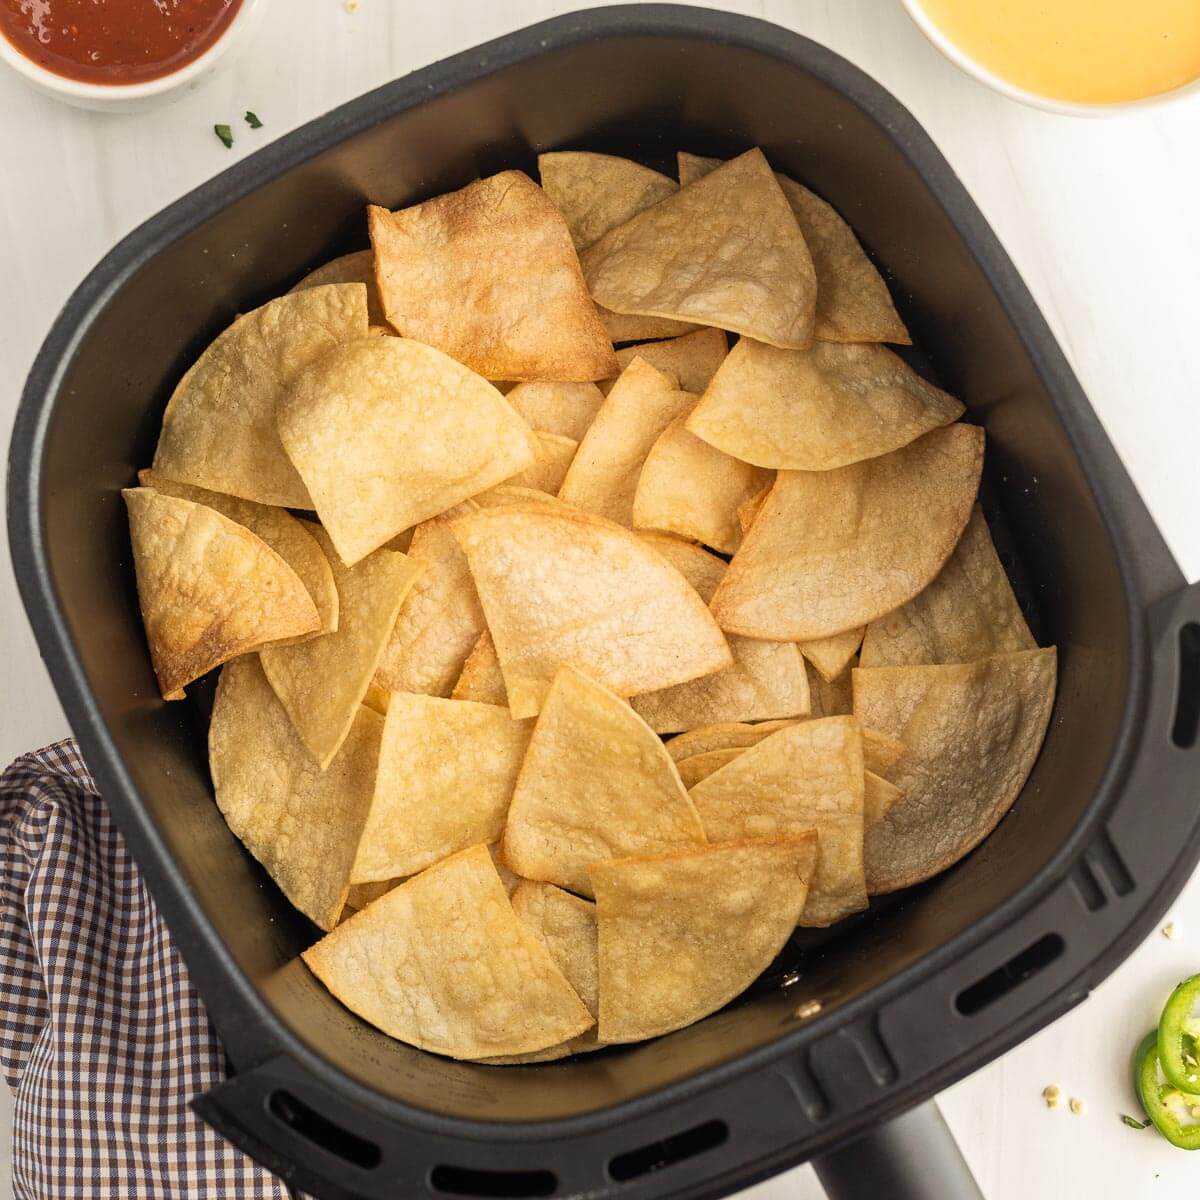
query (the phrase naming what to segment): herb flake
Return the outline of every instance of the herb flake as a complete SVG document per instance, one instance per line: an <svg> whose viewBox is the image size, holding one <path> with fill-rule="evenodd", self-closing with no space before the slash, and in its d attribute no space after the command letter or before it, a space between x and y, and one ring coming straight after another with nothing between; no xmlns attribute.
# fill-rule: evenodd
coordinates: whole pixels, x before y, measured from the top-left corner
<svg viewBox="0 0 1200 1200"><path fill-rule="evenodd" d="M1125 1114L1121 1114L1121 1119L1124 1124L1133 1129L1141 1130L1147 1127L1151 1124L1151 1120L1140 1121L1129 1115Z"/></svg>
<svg viewBox="0 0 1200 1200"><path fill-rule="evenodd" d="M231 128L228 124L215 124L212 129L217 137L227 149L231 149L234 141L233 134Z"/></svg>
<svg viewBox="0 0 1200 1200"><path fill-rule="evenodd" d="M253 129L258 129L262 127L263 123L254 111L247 110L244 115L244 118L249 127Z"/></svg>

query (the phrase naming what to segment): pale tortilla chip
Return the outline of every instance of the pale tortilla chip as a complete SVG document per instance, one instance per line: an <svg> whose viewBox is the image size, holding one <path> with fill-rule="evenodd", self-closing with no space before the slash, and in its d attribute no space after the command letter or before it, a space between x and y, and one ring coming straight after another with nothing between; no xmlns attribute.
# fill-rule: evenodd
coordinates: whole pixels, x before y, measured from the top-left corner
<svg viewBox="0 0 1200 1200"><path fill-rule="evenodd" d="M418 567L402 554L381 549L349 569L341 564L325 531L317 525L308 526L330 560L340 598L341 612L338 631L298 645L282 647L265 646L260 652L264 672L307 748L322 768L330 763L343 741L372 680L402 604L418 575Z"/></svg>
<svg viewBox="0 0 1200 1200"><path fill-rule="evenodd" d="M796 838L734 843L647 858L632 858L595 865L590 872L597 898L600 1013L598 1033L603 1042L632 1042L672 1032L711 1014L741 993L768 967L789 938L805 904L817 846L812 832Z"/></svg>
<svg viewBox="0 0 1200 1200"><path fill-rule="evenodd" d="M593 1025L593 1018L555 964L547 948L516 915L485 848L479 845L449 857L384 895L302 954L311 970L343 1004L388 1035L421 1048L456 1058L477 1058L539 1050L574 1037Z"/></svg>
<svg viewBox="0 0 1200 1200"><path fill-rule="evenodd" d="M850 716L801 722L777 732L738 755L732 762L705 778L689 791L710 841L719 842L754 837L785 837L815 828L819 836L817 864L800 924L807 926L826 926L868 906L863 861L864 764L859 723Z"/></svg>
<svg viewBox="0 0 1200 1200"><path fill-rule="evenodd" d="M621 371L636 357L641 357L661 372L674 380L679 388L697 395L702 394L728 353L728 339L724 330L708 328L663 341L647 342L617 350L616 355ZM598 386L605 394L610 390L614 381L602 381Z"/></svg>
<svg viewBox="0 0 1200 1200"><path fill-rule="evenodd" d="M500 859L500 851L499 842L489 844L487 848L499 877L507 895L511 898L522 879L508 868Z"/></svg>
<svg viewBox="0 0 1200 1200"><path fill-rule="evenodd" d="M595 383L526 382L517 385L505 395L508 402L523 417L533 430L554 434L577 441L582 439L603 402L604 394Z"/></svg>
<svg viewBox="0 0 1200 1200"><path fill-rule="evenodd" d="M528 723L514 721L506 708L398 692L392 694L386 718L374 796L350 877L353 883L366 883L413 874L468 846L497 842L504 827L506 814L531 731Z"/></svg>
<svg viewBox="0 0 1200 1200"><path fill-rule="evenodd" d="M884 818L894 805L904 797L903 790L870 770L866 770L864 776L864 830L868 830Z"/></svg>
<svg viewBox="0 0 1200 1200"><path fill-rule="evenodd" d="M660 317L618 313L596 304L596 310L607 335L612 343L630 343L653 339L676 337L698 330L703 327L696 323Z"/></svg>
<svg viewBox="0 0 1200 1200"><path fill-rule="evenodd" d="M676 764L684 786L689 792L695 785L739 756L743 751L742 747L711 750L678 760Z"/></svg>
<svg viewBox="0 0 1200 1200"><path fill-rule="evenodd" d="M761 151L755 148L606 233L580 256L589 289L597 303L618 312L693 321L733 331L781 347L802 348L812 341L817 286L812 261L793 214Z"/></svg>
<svg viewBox="0 0 1200 1200"><path fill-rule="evenodd" d="M479 508L496 508L513 506L546 508L552 511L574 511L574 506L568 505L559 498L533 488L506 483L489 489L472 498L472 503Z"/></svg>
<svg viewBox="0 0 1200 1200"><path fill-rule="evenodd" d="M289 290L289 294L324 285L352 283L362 283L366 288L366 299L370 335L390 335L394 333L386 319L376 284L373 252L368 249L343 255L328 262L310 272Z"/></svg>
<svg viewBox="0 0 1200 1200"><path fill-rule="evenodd" d="M992 831L1018 796L1038 755L1055 701L1056 650L1048 648L994 656L966 664L885 667L853 671L854 713L867 724L902 741L906 749L890 780L906 794L866 836L867 886L872 895L889 892L926 880L961 859Z"/></svg>
<svg viewBox="0 0 1200 1200"><path fill-rule="evenodd" d="M326 771L318 768L295 733L254 656L244 656L221 671L209 731L209 760L217 803L230 828L269 873L291 903L323 929L332 929L338 920L349 893L350 871L373 791L383 720L369 709L358 707L343 746Z"/></svg>
<svg viewBox="0 0 1200 1200"><path fill-rule="evenodd" d="M501 845L502 860L522 877L553 883L586 896L592 895L587 869L593 863L632 854L651 854L704 843L706 837L674 764L649 726L616 694L568 666L556 675L537 721L515 789Z"/></svg>
<svg viewBox="0 0 1200 1200"><path fill-rule="evenodd" d="M556 495L562 484L577 451L578 443L575 439L534 430L537 457L535 463L513 477L514 485Z"/></svg>
<svg viewBox="0 0 1200 1200"><path fill-rule="evenodd" d="M462 670L451 694L452 699L507 706L507 694L502 673L490 632L485 630L464 662Z"/></svg>
<svg viewBox="0 0 1200 1200"><path fill-rule="evenodd" d="M502 670L510 709L516 718L535 716L560 665L572 665L621 695L635 695L708 674L732 664L729 648L699 595L675 569L633 533L599 517L556 503L497 507L460 518L451 525L468 558Z"/></svg>
<svg viewBox="0 0 1200 1200"><path fill-rule="evenodd" d="M211 508L147 488L123 489L128 512L139 603L154 669L164 700L183 699L185 686L223 662L268 643L320 631L320 615L300 577L276 551L248 529Z"/></svg>
<svg viewBox="0 0 1200 1200"><path fill-rule="evenodd" d="M335 347L367 336L366 288L356 283L310 289L281 297L237 319L208 347L175 388L165 412L152 468L169 478L266 504L309 509L313 507L309 492L283 448L276 426L277 403L296 374Z"/></svg>
<svg viewBox="0 0 1200 1200"><path fill-rule="evenodd" d="M868 727L862 727L862 732L864 765L869 773L873 772L886 779L904 754L904 743L898 739L882 732Z"/></svg>
<svg viewBox="0 0 1200 1200"><path fill-rule="evenodd" d="M744 337L729 352L688 420L688 430L711 445L746 462L766 468L825 471L885 454L907 445L929 431L957 420L965 410L960 402L921 378L901 359L881 345L845 345L817 342L805 350L782 350Z"/></svg>
<svg viewBox="0 0 1200 1200"><path fill-rule="evenodd" d="M723 722L706 725L670 738L665 744L668 753L677 763L685 758L715 750L731 748L742 748L756 744L771 733L795 723L795 720L776 720L752 724L733 722Z"/></svg>
<svg viewBox="0 0 1200 1200"><path fill-rule="evenodd" d="M277 409L279 432L285 448L309 488L317 511L344 562L351 565L401 532L506 479L533 463L535 457L527 425L490 384L436 349L405 338L366 339L334 350L297 375Z"/></svg>
<svg viewBox="0 0 1200 1200"><path fill-rule="evenodd" d="M978 427L956 424L934 431L890 454L830 471L782 471L711 602L713 611L723 629L751 637L801 641L831 636L876 619L912 598L934 578L955 547L971 513L982 469L984 434Z"/></svg>
<svg viewBox="0 0 1200 1200"><path fill-rule="evenodd" d="M831 682L843 675L862 643L866 627L858 626L842 633L823 638L800 642L799 648L804 657L820 674L826 682Z"/></svg>
<svg viewBox="0 0 1200 1200"><path fill-rule="evenodd" d="M862 667L968 662L994 654L1009 653L1037 647L993 545L987 523L980 509L976 507L956 548L936 578L927 587L902 606L872 622L867 629L859 661Z"/></svg>
<svg viewBox="0 0 1200 1200"><path fill-rule="evenodd" d="M795 216L812 257L817 283L815 337L830 342L887 342L910 345L909 334L896 311L885 281L866 255L851 228L826 201L788 177L778 173L776 177ZM686 186L720 165L720 160L679 153L678 166L681 186Z"/></svg>
<svg viewBox="0 0 1200 1200"><path fill-rule="evenodd" d="M832 681L826 681L815 668L809 667L807 671L810 693L810 717L818 718L852 714L853 709L851 671L857 660L852 659L851 664L842 674Z"/></svg>
<svg viewBox="0 0 1200 1200"><path fill-rule="evenodd" d="M772 472L770 485L764 488L756 495L749 498L738 507L737 514L739 525L743 534L747 533L761 510L771 490L776 477Z"/></svg>
<svg viewBox="0 0 1200 1200"><path fill-rule="evenodd" d="M395 213L373 205L367 211L379 290L388 320L400 333L438 348L488 379L587 381L609 377L616 370L612 345L589 298L567 226L547 195L521 171L509 170Z"/></svg>
<svg viewBox="0 0 1200 1200"><path fill-rule="evenodd" d="M345 902L346 908L356 912L365 908L374 901L403 882L403 878L396 878L367 883L351 884ZM342 919L345 920L350 914L344 912Z"/></svg>

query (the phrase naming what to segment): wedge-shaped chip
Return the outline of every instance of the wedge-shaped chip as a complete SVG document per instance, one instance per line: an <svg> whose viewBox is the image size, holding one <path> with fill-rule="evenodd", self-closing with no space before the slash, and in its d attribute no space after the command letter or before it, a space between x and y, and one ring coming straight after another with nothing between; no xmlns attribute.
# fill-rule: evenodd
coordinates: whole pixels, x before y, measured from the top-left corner
<svg viewBox="0 0 1200 1200"><path fill-rule="evenodd" d="M612 343L627 343L680 336L697 330L702 327L695 323L660 317L626 314L614 312L596 304L597 313L608 337Z"/></svg>
<svg viewBox="0 0 1200 1200"><path fill-rule="evenodd" d="M291 294L318 286L351 283L362 283L366 288L367 312L371 335L392 334L383 310L375 280L374 257L371 250L363 250L343 255L313 270L290 289Z"/></svg>
<svg viewBox="0 0 1200 1200"><path fill-rule="evenodd" d="M457 519L452 527L467 556L502 669L510 710L517 719L536 714L560 665L572 665L620 695L636 695L708 674L732 664L729 648L702 600L677 570L631 532L598 517L554 502L493 508Z"/></svg>
<svg viewBox="0 0 1200 1200"><path fill-rule="evenodd" d="M435 346L488 379L589 381L609 377L615 370L613 347L588 296L568 228L547 195L522 172L511 169L398 212L368 206L368 225L374 251L378 286L388 320L401 334Z"/></svg>
<svg viewBox="0 0 1200 1200"><path fill-rule="evenodd" d="M582 439L603 402L604 394L595 383L528 382L519 384L506 394L506 399L534 430L554 434L577 441Z"/></svg>
<svg viewBox="0 0 1200 1200"><path fill-rule="evenodd" d="M281 647L265 646L260 653L264 672L312 756L323 769L330 763L344 739L371 682L402 605L418 575L420 569L402 553L380 549L350 569L342 566L324 529L311 524L310 529L331 562L340 600L339 631L300 644Z"/></svg>
<svg viewBox="0 0 1200 1200"><path fill-rule="evenodd" d="M677 767L684 787L690 791L695 785L732 761L743 752L743 748L735 747L708 751L678 760Z"/></svg>
<svg viewBox="0 0 1200 1200"><path fill-rule="evenodd" d="M556 675L534 730L513 796L501 847L502 858L518 875L557 884L583 895L592 895L586 868L593 863L624 855L654 853L704 843L705 835L674 764L649 726L617 695L568 666Z"/></svg>
<svg viewBox="0 0 1200 1200"><path fill-rule="evenodd" d="M716 448L760 467L822 471L890 453L933 429L957 420L965 410L960 402L921 378L897 356L881 345L845 345L817 342L805 350L783 350L743 337L726 357L687 422L690 431Z"/></svg>
<svg viewBox="0 0 1200 1200"><path fill-rule="evenodd" d="M226 660L271 642L296 638L320 630L320 615L299 576L279 554L253 532L209 507L145 488L123 490L128 510L139 601L154 670L164 699L182 700L185 686Z"/></svg>
<svg viewBox="0 0 1200 1200"><path fill-rule="evenodd" d="M653 444L643 463L633 500L633 526L639 528L662 530L699 541L725 553L735 553L743 538L737 515L739 506L771 484L771 473L723 453L687 430L683 415L672 421Z"/></svg>
<svg viewBox="0 0 1200 1200"><path fill-rule="evenodd" d="M490 632L485 630L468 656L450 698L487 704L507 706L507 694L502 673Z"/></svg>
<svg viewBox="0 0 1200 1200"><path fill-rule="evenodd" d="M762 641L734 636L727 640L734 661L728 668L664 689L636 696L632 706L656 732L673 732L724 722L774 719L807 714L810 706L807 677L800 653L793 643ZM725 572L725 562L701 548L664 534L639 535L683 575L706 603L710 600Z"/></svg>
<svg viewBox="0 0 1200 1200"><path fill-rule="evenodd" d="M533 507L547 509L551 511L574 511L574 506L568 505L559 498L533 488L506 483L489 489L472 498L472 503L479 508L495 508L519 506L524 508Z"/></svg>
<svg viewBox="0 0 1200 1200"><path fill-rule="evenodd" d="M842 674L832 681L825 681L817 670L809 665L807 672L810 692L810 717L818 718L852 714L853 708L851 674L857 659L852 659L851 664Z"/></svg>
<svg viewBox="0 0 1200 1200"><path fill-rule="evenodd" d="M578 445L575 439L535 430L533 435L537 451L536 461L514 477L515 485L555 495L560 488L576 453Z"/></svg>
<svg viewBox="0 0 1200 1200"><path fill-rule="evenodd" d="M743 535L748 531L761 510L771 490L769 485L756 495L749 498L738 507L737 514L738 521ZM772 473L771 480L772 487L775 477Z"/></svg>
<svg viewBox="0 0 1200 1200"><path fill-rule="evenodd" d="M861 645L866 627L859 626L829 637L802 642L799 647L804 657L819 673L826 682L831 682L843 675Z"/></svg>
<svg viewBox="0 0 1200 1200"><path fill-rule="evenodd" d="M886 667L853 671L854 713L863 722L904 742L905 750L890 779L906 794L866 836L867 886L872 895L889 892L926 880L961 859L992 831L1017 797L1038 755L1053 707L1056 679L1056 650L1047 648L989 657L969 664Z"/></svg>
<svg viewBox="0 0 1200 1200"><path fill-rule="evenodd" d="M789 836L814 828L819 834L817 865L801 922L804 926L826 926L867 906L863 857L864 765L859 723L849 716L800 723L779 731L741 753L738 757L697 784L690 792L710 841L719 842L751 837Z"/></svg>
<svg viewBox="0 0 1200 1200"><path fill-rule="evenodd" d="M755 148L608 232L580 255L588 285L597 303L618 312L693 321L730 330L776 346L802 348L812 340L817 288L812 261L793 214L762 153Z"/></svg>
<svg viewBox="0 0 1200 1200"><path fill-rule="evenodd" d="M490 384L436 349L405 338L370 338L336 349L297 375L278 409L279 436L311 492L315 508L344 562L351 565L401 532L508 478L536 461L528 427Z"/></svg>
<svg viewBox="0 0 1200 1200"><path fill-rule="evenodd" d="M721 722L700 727L671 738L665 744L668 753L677 763L685 758L716 750L745 747L756 744L771 733L795 723L795 720L776 720L752 724L733 722Z"/></svg>
<svg viewBox="0 0 1200 1200"><path fill-rule="evenodd" d="M861 732L862 736L864 764L869 774L873 772L886 779L902 757L905 749L903 742L896 738L869 727L862 727Z"/></svg>
<svg viewBox="0 0 1200 1200"><path fill-rule="evenodd" d="M371 710L359 706L340 752L324 772L313 762L267 682L257 658L248 655L228 664L220 676L209 732L209 759L217 804L232 830L268 871L292 904L325 930L333 929L348 898L351 868L371 800L384 720Z"/></svg>
<svg viewBox="0 0 1200 1200"><path fill-rule="evenodd" d="M276 425L276 405L291 380L301 370L338 345L367 337L366 291L359 283L314 288L281 297L239 318L212 343L179 382L167 406L152 468L172 479L267 504L304 508L313 508L307 488L282 447Z"/></svg>
<svg viewBox="0 0 1200 1200"><path fill-rule="evenodd" d="M354 911L360 911L404 881L400 878L369 883L351 884L345 902L347 908ZM350 914L344 911L342 920L347 919Z"/></svg>
<svg viewBox="0 0 1200 1200"><path fill-rule="evenodd" d="M902 799L904 794L903 790L870 770L866 770L864 777L864 829L868 830L884 818L894 805Z"/></svg>
<svg viewBox="0 0 1200 1200"><path fill-rule="evenodd" d="M643 463L656 440L672 421L688 412L695 403L695 397L675 387L671 379L636 357L616 382L584 436L558 493L566 503L599 514L628 527L632 524L634 498Z"/></svg>
<svg viewBox="0 0 1200 1200"><path fill-rule="evenodd" d="M795 838L734 843L645 858L629 858L595 865L590 872L597 899L600 1011L598 1035L603 1042L631 1042L672 1032L711 1014L741 993L766 969L785 944L804 908L818 842L812 832Z"/></svg>
<svg viewBox="0 0 1200 1200"><path fill-rule="evenodd" d="M499 839L530 733L529 723L513 721L506 708L399 692L392 694L387 714L374 797L350 877L355 884L411 875L466 847Z"/></svg>
<svg viewBox="0 0 1200 1200"><path fill-rule="evenodd" d="M936 578L907 603L869 624L859 658L861 667L967 662L995 654L1031 649L1036 646L993 545L987 523L980 509L976 507L956 548Z"/></svg>
<svg viewBox="0 0 1200 1200"><path fill-rule="evenodd" d="M362 703L382 716L386 714L391 693L373 683L367 687Z"/></svg>
<svg viewBox="0 0 1200 1200"><path fill-rule="evenodd" d="M803 641L831 636L876 619L910 599L933 579L952 552L968 520L977 491L983 459L983 430L958 423L932 432L894 453L828 472L782 471L713 599L712 609L723 629L750 637Z"/></svg>
<svg viewBox="0 0 1200 1200"><path fill-rule="evenodd" d="M211 508L248 529L274 550L297 574L313 601L321 620L320 630L302 636L300 640L337 630L339 602L331 568L323 551L302 522L283 509L250 501L167 479L153 469L138 472L140 486L154 489L161 495L172 496Z"/></svg>
<svg viewBox="0 0 1200 1200"><path fill-rule="evenodd" d="M388 1035L427 1050L459 1059L534 1052L574 1037L593 1025L593 1018L555 964L547 948L516 915L485 847L476 846L447 858L384 895L305 952L302 957L314 973L343 1004Z"/></svg>
<svg viewBox="0 0 1200 1200"><path fill-rule="evenodd" d="M698 395L703 392L728 352L727 334L721 329L708 328L663 341L648 342L618 350L616 355L621 371L636 357L640 357L675 381L681 389ZM606 394L611 388L613 381L604 381L599 386Z"/></svg>

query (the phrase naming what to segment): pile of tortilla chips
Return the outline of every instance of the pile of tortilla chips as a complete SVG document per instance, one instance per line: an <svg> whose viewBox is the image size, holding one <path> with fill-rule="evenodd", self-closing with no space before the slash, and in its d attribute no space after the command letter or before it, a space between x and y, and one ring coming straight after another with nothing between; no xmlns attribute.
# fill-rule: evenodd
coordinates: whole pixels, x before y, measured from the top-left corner
<svg viewBox="0 0 1200 1200"><path fill-rule="evenodd" d="M910 342L882 277L835 209L751 150L725 163L681 153L677 180L633 161L583 151L541 154L540 183L511 170L397 211L369 206L370 247L319 266L285 295L237 318L182 377L168 403L154 463L126 493L137 584L152 664L165 700L223 662L208 736L215 798L228 826L322 933L303 958L333 995L383 1032L431 1052L498 1065L541 1062L672 1032L726 1005L770 966L798 926L827 926L868 908L869 897L924 881L970 852L1005 814L1035 763L1055 699L1055 650L1036 647L977 502L985 439L961 405L882 344Z"/></svg>

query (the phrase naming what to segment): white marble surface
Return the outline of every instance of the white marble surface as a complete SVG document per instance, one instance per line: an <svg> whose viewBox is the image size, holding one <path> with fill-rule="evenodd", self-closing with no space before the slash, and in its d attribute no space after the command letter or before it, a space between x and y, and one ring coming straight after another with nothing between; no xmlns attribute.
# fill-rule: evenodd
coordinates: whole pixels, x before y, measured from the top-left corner
<svg viewBox="0 0 1200 1200"><path fill-rule="evenodd" d="M875 76L915 113L957 170L1028 282L1189 579L1200 575L1200 356L1196 349L1200 320L1200 100L1111 120L1073 120L1026 109L992 94L960 74L927 45L893 0L750 0L725 6L775 21L836 48ZM339 0L276 0L248 54L176 105L130 116L101 116L75 111L32 93L7 71L0 77L0 429L8 430L23 377L57 309L94 261L136 224L238 158L345 99L458 50L577 5L534 0L442 0L435 4L365 0L352 16ZM1135 1109L1124 1069L1129 1045L1151 1022L1171 981L1200 967L1200 881L1195 879L1174 908L1185 935L1174 942L1155 935L1081 1008L942 1097L943 1109L991 1200L1194 1195L1200 1183L1200 1161L1119 1123L1118 1113ZM0 756L4 760L68 732L22 615L5 553L0 575ZM759 1200L821 1195L808 1167L752 1188ZM1050 1081L1087 1102L1083 1115L1046 1111L1038 1095ZM211 133L216 120L235 125L237 145L227 152ZM0 1138L7 1161L11 1102L0 1087ZM239 122L245 108L257 110L266 126L254 133Z"/></svg>

